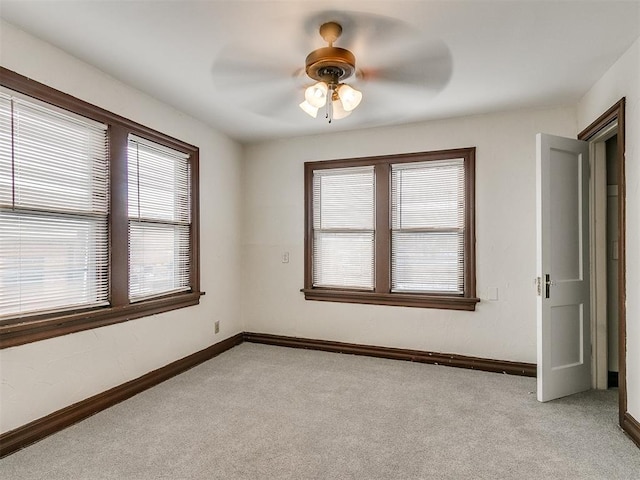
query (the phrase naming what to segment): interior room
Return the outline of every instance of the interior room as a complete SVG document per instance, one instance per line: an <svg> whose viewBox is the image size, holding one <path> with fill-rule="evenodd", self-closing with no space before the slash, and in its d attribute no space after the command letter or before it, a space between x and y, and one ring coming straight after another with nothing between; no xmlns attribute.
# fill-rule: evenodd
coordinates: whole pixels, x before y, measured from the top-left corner
<svg viewBox="0 0 640 480"><path fill-rule="evenodd" d="M322 5L302 0L271 1L3 0L0 9L0 100L7 104L0 151L2 242L0 264L0 471L12 478L636 478L640 467L640 43L640 1L326 1ZM95 275L102 297L75 305L38 306L26 290L30 259L20 261L9 245L15 215L32 216L34 207L19 204L18 112L32 100L35 107L89 118L105 142L104 271ZM291 416L327 419L297 393L323 398L322 380L335 387L333 409L381 390L416 389L410 412L430 388L471 389L471 407L458 406L441 431L477 409L492 413L462 427L458 438L424 443L417 423L398 427L389 438L376 429L368 433L403 447L364 452L327 440L297 457L292 445L313 447L316 429L309 425L293 434L281 416L256 411L252 436L248 403L290 401ZM93 470L79 470L77 458L60 459L55 441L70 453L106 432L146 427L156 440L167 432L135 423L149 414L153 425L177 410L161 410L171 397L204 416L209 407L224 440L201 448L219 454L201 465L193 449L162 470L118 470L119 455ZM173 276L181 285L164 289L148 279L166 265L138 259L134 234L154 221L142 219L144 154L166 156L184 163L184 220L166 221L187 252ZM431 166L456 173L457 227L398 227L401 172ZM356 254L330 255L350 227L322 230L322 212L349 214L363 207L357 198L366 166L370 178L372 227L357 227L373 253L363 261ZM595 442L580 454L595 464L564 470L575 458L582 416L557 443L554 428L578 412L609 411L605 427L611 455ZM507 443L523 448L519 454L488 456L476 467L467 448L482 443L508 395L515 397ZM433 280L437 265L415 274L415 252L394 250L406 236L453 239L451 250L434 260L455 269L450 278ZM546 431L544 454L517 434L530 421ZM586 295L572 304L552 303L563 295L562 269ZM568 143L576 146L578 180L567 187L560 179L567 161ZM424 458L448 456L461 451L449 465L430 470ZM49 453L60 461L55 473L31 461ZM428 192L449 182L438 177L416 190ZM368 420L345 417L344 424L367 430ZM147 443L134 449L141 458L157 458ZM243 447L244 470L234 466L234 449ZM54 247L45 243L38 255L52 262ZM74 192L51 187L53 202ZM380 405L363 403L362 416L378 411ZM566 204L581 209L579 218L559 202L575 194ZM284 437L250 443L280 429ZM374 380L376 373L392 382L385 388ZM561 150L565 163L545 155ZM329 183L348 170L346 183ZM376 441L355 435L352 444ZM421 446L412 457L407 442ZM568 237L557 233L570 223ZM244 417L230 407L247 408Z"/></svg>

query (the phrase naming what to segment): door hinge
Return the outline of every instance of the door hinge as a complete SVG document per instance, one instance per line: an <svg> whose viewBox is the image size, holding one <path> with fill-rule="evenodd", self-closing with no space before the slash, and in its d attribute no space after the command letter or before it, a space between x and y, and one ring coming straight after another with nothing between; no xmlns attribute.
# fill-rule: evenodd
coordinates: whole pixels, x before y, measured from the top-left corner
<svg viewBox="0 0 640 480"><path fill-rule="evenodd" d="M535 279L537 294L538 296L542 296L542 290L544 284L544 294L545 298L550 298L550 287L556 283L552 281L551 282L549 273L544 275L544 280L540 277L536 277Z"/></svg>

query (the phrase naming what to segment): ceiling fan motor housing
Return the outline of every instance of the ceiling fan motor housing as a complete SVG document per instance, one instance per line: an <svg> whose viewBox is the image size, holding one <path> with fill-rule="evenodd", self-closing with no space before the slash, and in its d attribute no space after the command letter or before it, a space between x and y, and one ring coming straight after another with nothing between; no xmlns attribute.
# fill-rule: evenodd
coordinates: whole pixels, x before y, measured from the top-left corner
<svg viewBox="0 0 640 480"><path fill-rule="evenodd" d="M324 81L330 84L337 83L350 77L355 73L355 56L348 50L338 47L329 46L312 51L306 58L306 72L309 77L318 81Z"/></svg>

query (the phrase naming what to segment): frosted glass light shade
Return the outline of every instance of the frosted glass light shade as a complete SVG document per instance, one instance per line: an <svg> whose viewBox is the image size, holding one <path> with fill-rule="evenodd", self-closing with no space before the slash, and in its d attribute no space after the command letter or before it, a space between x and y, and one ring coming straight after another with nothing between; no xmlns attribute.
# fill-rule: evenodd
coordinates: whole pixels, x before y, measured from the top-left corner
<svg viewBox="0 0 640 480"><path fill-rule="evenodd" d="M344 109L342 104L340 100L334 100L332 103L332 119L337 120L342 119L350 115L352 112Z"/></svg>
<svg viewBox="0 0 640 480"><path fill-rule="evenodd" d="M305 89L305 99L312 107L319 108L325 105L327 99L328 85L324 82L319 82Z"/></svg>
<svg viewBox="0 0 640 480"><path fill-rule="evenodd" d="M345 111L350 112L358 106L362 99L362 93L346 84L344 84L339 86L338 91L338 95Z"/></svg>
<svg viewBox="0 0 640 480"><path fill-rule="evenodd" d="M319 108L315 107L305 100L305 101L299 104L300 108L306 113L312 117L315 118L317 117L318 109Z"/></svg>

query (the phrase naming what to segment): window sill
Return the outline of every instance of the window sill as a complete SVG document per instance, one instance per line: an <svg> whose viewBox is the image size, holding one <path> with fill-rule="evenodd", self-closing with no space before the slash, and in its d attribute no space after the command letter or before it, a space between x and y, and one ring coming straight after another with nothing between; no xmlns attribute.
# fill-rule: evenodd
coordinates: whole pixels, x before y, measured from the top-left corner
<svg viewBox="0 0 640 480"><path fill-rule="evenodd" d="M475 306L480 300L480 298L439 295L404 294L396 293L379 293L359 291L324 289L302 289L306 300L324 301L349 303L413 307L457 310L470 311L475 311Z"/></svg>
<svg viewBox="0 0 640 480"><path fill-rule="evenodd" d="M104 307L79 311L59 313L54 316L50 314L4 320L0 326L0 349L17 346L64 335L124 322L138 318L199 304L200 297L205 292L188 292L146 300L119 307Z"/></svg>

